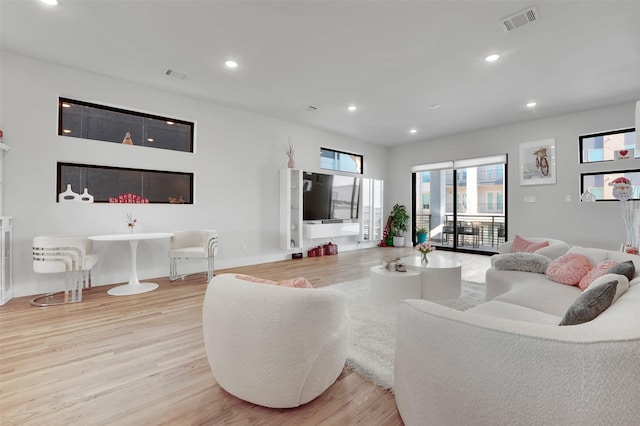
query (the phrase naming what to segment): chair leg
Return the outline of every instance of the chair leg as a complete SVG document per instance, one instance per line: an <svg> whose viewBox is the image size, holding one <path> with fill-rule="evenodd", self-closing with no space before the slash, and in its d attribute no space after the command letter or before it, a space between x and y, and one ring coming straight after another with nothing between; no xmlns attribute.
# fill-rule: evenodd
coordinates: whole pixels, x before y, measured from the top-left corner
<svg viewBox="0 0 640 426"><path fill-rule="evenodd" d="M186 276L184 275L178 275L177 272L177 258L171 258L170 261L170 273L169 278L171 282L172 282L178 279L183 278Z"/></svg>
<svg viewBox="0 0 640 426"><path fill-rule="evenodd" d="M82 271L71 271L66 273L65 282L65 290L63 291L48 293L36 296L30 300L30 304L37 307L43 307L82 302L82 294L83 286ZM62 300L53 300L56 295L62 295ZM45 298L45 301L39 301Z"/></svg>
<svg viewBox="0 0 640 426"><path fill-rule="evenodd" d="M208 284L215 275L214 270L214 257L209 257L208 260L207 280L207 282Z"/></svg>

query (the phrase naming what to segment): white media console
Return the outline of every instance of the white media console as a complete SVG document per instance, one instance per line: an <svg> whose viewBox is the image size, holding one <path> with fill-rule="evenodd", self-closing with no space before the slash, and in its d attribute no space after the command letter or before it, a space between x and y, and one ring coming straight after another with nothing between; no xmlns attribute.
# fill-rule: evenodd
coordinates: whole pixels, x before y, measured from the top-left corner
<svg viewBox="0 0 640 426"><path fill-rule="evenodd" d="M303 223L303 235L305 239L327 238L345 236L356 236L360 235L360 224L356 222L357 223Z"/></svg>

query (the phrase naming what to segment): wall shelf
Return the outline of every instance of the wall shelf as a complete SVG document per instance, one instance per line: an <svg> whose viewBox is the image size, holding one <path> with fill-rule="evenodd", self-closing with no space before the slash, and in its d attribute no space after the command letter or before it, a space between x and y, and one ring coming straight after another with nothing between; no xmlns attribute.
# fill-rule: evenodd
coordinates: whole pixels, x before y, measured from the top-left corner
<svg viewBox="0 0 640 426"><path fill-rule="evenodd" d="M284 250L302 250L302 219L303 215L302 208L302 171L298 169L287 169L280 169L280 248Z"/></svg>

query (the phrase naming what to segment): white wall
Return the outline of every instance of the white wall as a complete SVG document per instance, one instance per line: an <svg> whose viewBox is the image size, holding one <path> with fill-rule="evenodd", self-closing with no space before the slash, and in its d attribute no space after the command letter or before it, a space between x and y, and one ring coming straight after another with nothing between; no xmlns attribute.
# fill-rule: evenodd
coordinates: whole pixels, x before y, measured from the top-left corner
<svg viewBox="0 0 640 426"><path fill-rule="evenodd" d="M388 150L326 132L184 96L2 51L1 74L0 128L4 130L4 142L12 148L5 156L4 215L14 217L13 249L14 297L62 289L63 277L38 275L32 272L31 250L33 237L39 235L89 235L126 232L126 213L131 212L138 220L137 231L154 232L188 229L216 229L219 233L219 255L216 259L216 269L283 259L287 253L278 248L279 216L279 169L287 166L284 146L290 136L295 147L296 168L318 172L320 146L364 154L366 176L385 179ZM195 203L191 205L121 205L56 203L56 165L58 161L162 170L194 172L195 176ZM182 119L196 122L195 154L70 138L57 135L57 101L59 96ZM129 250L126 243L93 243L101 261L94 270L94 285L129 281ZM138 252L138 274L141 279L168 275L167 240L140 241ZM204 270L204 264L186 265L194 270ZM246 244L247 250L241 251L242 244Z"/></svg>
<svg viewBox="0 0 640 426"><path fill-rule="evenodd" d="M508 153L508 235L552 237L562 239L573 244L619 250L621 243L625 242L625 231L619 201L589 203L580 203L580 173L629 168L640 168L640 160L620 163L579 164L579 135L615 129L634 127L634 116L635 102L605 108L488 129L418 142L390 150L390 178L387 183L385 206L387 212L396 201L411 206L410 165L448 160L469 158ZM556 138L557 183L553 185L519 186L519 143L547 139ZM536 196L537 203L523 203L524 196ZM571 202L565 201L565 196L571 196Z"/></svg>

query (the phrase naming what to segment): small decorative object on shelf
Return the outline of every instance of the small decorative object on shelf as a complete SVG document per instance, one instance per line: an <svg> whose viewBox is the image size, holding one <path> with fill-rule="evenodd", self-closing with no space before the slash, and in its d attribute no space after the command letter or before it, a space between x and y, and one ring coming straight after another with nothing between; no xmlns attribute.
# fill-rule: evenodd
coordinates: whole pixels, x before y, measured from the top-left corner
<svg viewBox="0 0 640 426"><path fill-rule="evenodd" d="M291 142L291 138L289 138L289 140L288 144L285 148L285 152L289 159L288 162L288 168L294 168L295 164L293 156L295 151Z"/></svg>
<svg viewBox="0 0 640 426"><path fill-rule="evenodd" d="M94 196L88 193L88 189L86 188L84 188L84 192L83 193L79 195L78 201L80 202L87 203L93 203L94 201Z"/></svg>
<svg viewBox="0 0 640 426"><path fill-rule="evenodd" d="M384 261L384 268L390 271L395 271L397 266L400 259L399 257L387 257Z"/></svg>
<svg viewBox="0 0 640 426"><path fill-rule="evenodd" d="M134 228L137 223L137 219L135 218L133 218L132 214L128 213L127 214L127 225L131 233L132 232L134 231Z"/></svg>
<svg viewBox="0 0 640 426"><path fill-rule="evenodd" d="M431 244L424 243L420 243L422 244L418 244L414 247L422 254L422 262L425 266L428 262L428 259L427 254L435 250L435 247L430 245Z"/></svg>
<svg viewBox="0 0 640 426"><path fill-rule="evenodd" d="M122 142L124 144L129 145L133 145L133 141L132 141L130 132L126 132L125 136Z"/></svg>
<svg viewBox="0 0 640 426"><path fill-rule="evenodd" d="M58 201L61 202L75 202L79 200L80 196L80 194L76 193L72 190L71 184L67 184L66 189L65 191L60 193L58 197Z"/></svg>

